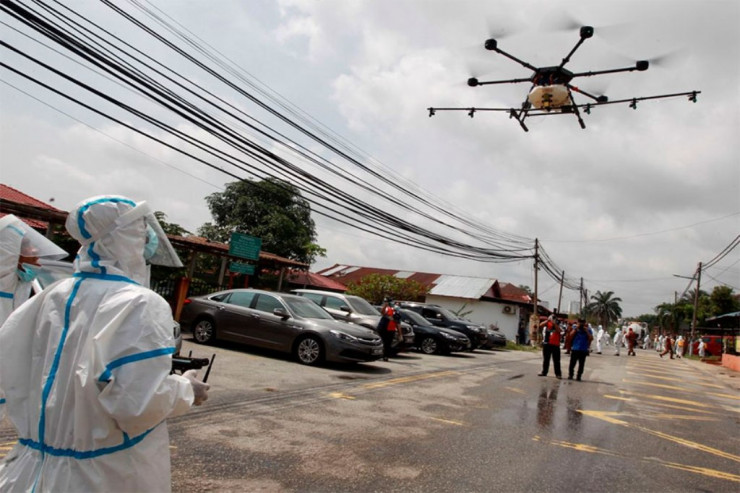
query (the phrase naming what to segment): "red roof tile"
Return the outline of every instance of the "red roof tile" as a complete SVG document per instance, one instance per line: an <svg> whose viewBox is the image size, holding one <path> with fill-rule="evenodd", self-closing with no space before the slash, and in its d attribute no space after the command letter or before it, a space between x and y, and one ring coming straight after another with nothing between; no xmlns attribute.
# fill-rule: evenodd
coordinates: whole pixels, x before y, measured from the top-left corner
<svg viewBox="0 0 740 493"><path fill-rule="evenodd" d="M33 206L58 212L65 212L46 203L26 194L14 188L4 184L0 184L0 199Z"/></svg>
<svg viewBox="0 0 740 493"><path fill-rule="evenodd" d="M301 287L305 286L309 288L313 288L327 290L342 292L346 291L347 287L341 283L319 274L303 271L292 271L288 276L288 281L292 284L301 285Z"/></svg>

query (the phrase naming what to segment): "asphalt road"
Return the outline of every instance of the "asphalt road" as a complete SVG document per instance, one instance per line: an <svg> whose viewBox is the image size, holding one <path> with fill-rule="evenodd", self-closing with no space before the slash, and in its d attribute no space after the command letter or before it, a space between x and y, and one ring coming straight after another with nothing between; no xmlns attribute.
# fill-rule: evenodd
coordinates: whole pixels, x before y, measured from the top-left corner
<svg viewBox="0 0 740 493"><path fill-rule="evenodd" d="M737 491L740 487L740 394L734 374L696 362L660 359L655 351L639 351L637 356L590 355L582 382L538 376L542 354L516 351L484 351L448 357L408 353L385 363L305 368L278 354L222 347L211 350L218 354L212 375L212 397L206 405L170 422L173 464L173 491L359 492L622 491ZM184 344L201 356L212 349ZM567 356L562 373L567 377Z"/></svg>
<svg viewBox="0 0 740 493"><path fill-rule="evenodd" d="M587 359L583 382L537 376L542 362L540 352L481 351L448 357L407 353L384 363L303 367L284 355L241 347L193 345L186 337L184 352L193 349L193 356L217 356L209 381L212 386L209 402L170 422L173 491L355 492L628 491L737 491L740 487L740 382L732 372L692 361L660 359L655 351L639 351L637 356L592 355ZM6 420L0 427L0 459L15 441ZM563 373L567 376L565 355Z"/></svg>

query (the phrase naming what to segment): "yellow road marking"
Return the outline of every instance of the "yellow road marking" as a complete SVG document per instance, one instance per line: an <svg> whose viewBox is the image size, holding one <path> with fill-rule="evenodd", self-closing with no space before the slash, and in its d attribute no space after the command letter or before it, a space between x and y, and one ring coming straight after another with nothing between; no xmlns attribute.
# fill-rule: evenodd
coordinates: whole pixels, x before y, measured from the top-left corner
<svg viewBox="0 0 740 493"><path fill-rule="evenodd" d="M625 394L637 396L649 399L664 401L673 403L699 407L702 408L708 408L712 409L716 406L705 404L700 402L688 400L649 394L644 394L635 392L619 390L620 393Z"/></svg>
<svg viewBox="0 0 740 493"><path fill-rule="evenodd" d="M705 392L705 394L724 398L728 398L736 400L740 400L740 396L735 395L725 394L710 392Z"/></svg>
<svg viewBox="0 0 740 493"><path fill-rule="evenodd" d="M328 394L329 396L330 397L339 399L343 399L352 400L357 399L353 396L349 395L339 392L333 392Z"/></svg>
<svg viewBox="0 0 740 493"><path fill-rule="evenodd" d="M624 379L622 381L625 383L629 383L654 387L664 388L665 389L682 391L686 389L679 387L670 385L636 381Z"/></svg>
<svg viewBox="0 0 740 493"><path fill-rule="evenodd" d="M11 446L17 443L17 440L15 441L0 443L0 446L4 446L11 445Z"/></svg>
<svg viewBox="0 0 740 493"><path fill-rule="evenodd" d="M448 424L450 424L458 426L465 426L465 423L457 421L439 418L431 417L430 419Z"/></svg>
<svg viewBox="0 0 740 493"><path fill-rule="evenodd" d="M444 377L458 374L454 371L444 371L442 372L432 373L413 376L403 377L363 385L362 387L366 389L372 389L381 388L404 383L414 382L427 379Z"/></svg>
<svg viewBox="0 0 740 493"><path fill-rule="evenodd" d="M721 450L688 440L661 432L653 430L615 418L614 415L618 415L618 413L599 411L579 410L580 413L615 424L639 430L651 435L668 440L681 445L714 455L735 461L740 463L740 456L735 455Z"/></svg>
<svg viewBox="0 0 740 493"><path fill-rule="evenodd" d="M684 383L688 385L692 385L706 387L712 387L721 389L725 389L725 387L721 385L711 384L703 382L688 382L685 378L681 377L668 377L649 374L645 374L644 372L637 372L627 371L627 374L639 376L647 378Z"/></svg>
<svg viewBox="0 0 740 493"><path fill-rule="evenodd" d="M689 407L673 405L660 402L658 403L652 403L648 404L667 408L688 411L695 413L710 414L714 415L721 414L714 412L710 411L691 408ZM632 402L640 402L636 399L627 398L616 396L608 395L604 395L605 398L625 401Z"/></svg>
<svg viewBox="0 0 740 493"><path fill-rule="evenodd" d="M740 476L727 472L706 468L669 462L654 458L640 458L628 456L587 444L574 443L562 441L552 440L550 444L579 451L599 454L627 459L633 459L642 461L656 463L671 468L724 480L740 482ZM540 437L537 437L538 442Z"/></svg>
<svg viewBox="0 0 740 493"><path fill-rule="evenodd" d="M521 389L516 388L506 386L508 387L503 387L507 390L517 393L526 394L526 392Z"/></svg>

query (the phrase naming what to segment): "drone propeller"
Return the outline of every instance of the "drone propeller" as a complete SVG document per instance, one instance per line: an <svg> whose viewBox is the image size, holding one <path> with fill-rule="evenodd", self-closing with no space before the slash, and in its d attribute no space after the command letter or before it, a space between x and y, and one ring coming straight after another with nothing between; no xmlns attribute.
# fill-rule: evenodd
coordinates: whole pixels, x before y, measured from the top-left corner
<svg viewBox="0 0 740 493"><path fill-rule="evenodd" d="M594 27L593 35L609 40L624 37L628 28L627 23L599 24L596 25L591 22L587 22L561 10L546 18L543 22L541 27L546 30L559 31L575 31L586 25Z"/></svg>

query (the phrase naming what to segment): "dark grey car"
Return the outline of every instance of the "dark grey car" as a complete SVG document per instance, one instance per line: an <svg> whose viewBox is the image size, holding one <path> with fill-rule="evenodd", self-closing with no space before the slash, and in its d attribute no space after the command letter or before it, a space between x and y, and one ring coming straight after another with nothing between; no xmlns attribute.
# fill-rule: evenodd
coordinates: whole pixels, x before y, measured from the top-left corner
<svg viewBox="0 0 740 493"><path fill-rule="evenodd" d="M374 361L383 356L382 339L370 329L335 320L324 310L309 299L294 295L250 289L235 289L187 299L179 321L185 327L191 328L196 342L207 343L217 340L227 340L292 353L300 363L311 365L322 361L349 362Z"/></svg>

